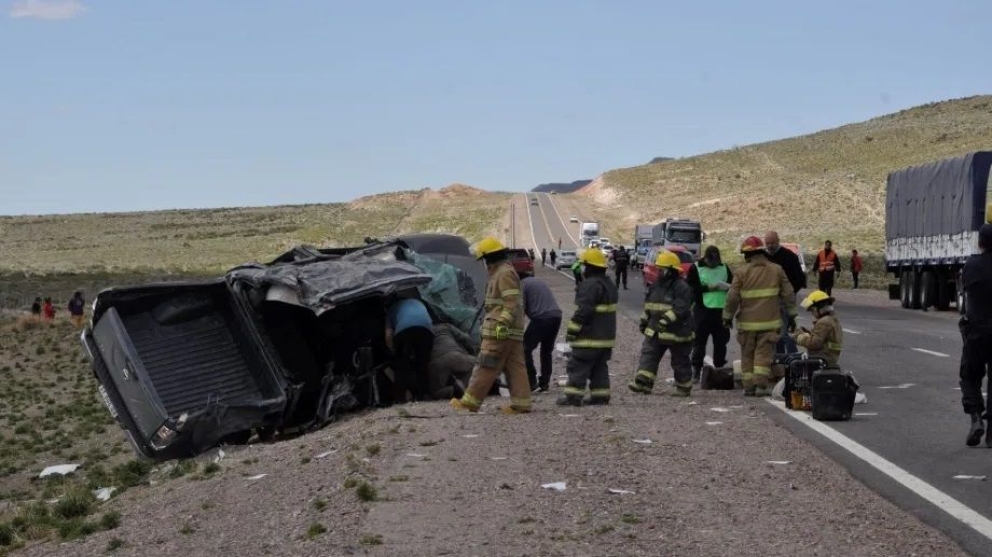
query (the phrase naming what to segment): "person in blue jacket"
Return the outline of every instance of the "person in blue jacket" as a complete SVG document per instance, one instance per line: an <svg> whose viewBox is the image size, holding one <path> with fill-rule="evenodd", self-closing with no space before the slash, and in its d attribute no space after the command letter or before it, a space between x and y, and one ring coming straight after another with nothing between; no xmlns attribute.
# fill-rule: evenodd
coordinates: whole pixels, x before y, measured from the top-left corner
<svg viewBox="0 0 992 557"><path fill-rule="evenodd" d="M397 386L409 391L415 399L424 400L430 398L428 373L434 338L431 317L424 303L415 297L405 297L397 300L386 308L386 320L385 341L387 347L393 355L393 369Z"/></svg>

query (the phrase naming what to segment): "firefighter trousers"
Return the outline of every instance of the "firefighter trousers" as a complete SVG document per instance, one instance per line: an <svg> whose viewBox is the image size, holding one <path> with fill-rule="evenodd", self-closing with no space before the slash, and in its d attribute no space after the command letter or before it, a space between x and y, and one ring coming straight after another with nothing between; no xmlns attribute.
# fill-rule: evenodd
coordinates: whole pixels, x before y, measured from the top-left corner
<svg viewBox="0 0 992 557"><path fill-rule="evenodd" d="M767 388L769 380L776 346L780 337L779 331L739 331L736 336L741 348L741 358L742 378L745 389L755 387Z"/></svg>
<svg viewBox="0 0 992 557"><path fill-rule="evenodd" d="M483 338L478 359L462 401L463 406L473 409L478 409L501 373L505 373L509 386L512 409L529 412L531 405L530 390L524 358L523 340L497 340Z"/></svg>
<svg viewBox="0 0 992 557"><path fill-rule="evenodd" d="M568 377L563 393L569 397L584 397L588 385L590 397L594 402L608 402L610 398L610 383L608 363L612 355L612 349L573 348L565 370Z"/></svg>
<svg viewBox="0 0 992 557"><path fill-rule="evenodd" d="M634 380L637 385L649 391L654 387L660 363L666 352L670 353L671 363L676 386L685 389L692 388L692 373L691 360L692 346L691 342L673 344L665 344L651 337L645 337L642 347L638 368Z"/></svg>

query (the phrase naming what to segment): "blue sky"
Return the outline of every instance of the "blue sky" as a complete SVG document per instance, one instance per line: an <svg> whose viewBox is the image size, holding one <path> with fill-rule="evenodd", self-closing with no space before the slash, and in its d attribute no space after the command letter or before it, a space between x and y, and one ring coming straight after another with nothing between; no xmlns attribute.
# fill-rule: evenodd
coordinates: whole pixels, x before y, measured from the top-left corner
<svg viewBox="0 0 992 557"><path fill-rule="evenodd" d="M641 164L656 156L684 156L837 126L927 102L992 92L992 75L986 59L991 41L988 0L833 2L761 1L451 1L216 0L210 1L0 0L0 214L11 214L257 205L342 201L372 193L462 182L493 190L526 190L541 182L591 178L608 169Z"/></svg>

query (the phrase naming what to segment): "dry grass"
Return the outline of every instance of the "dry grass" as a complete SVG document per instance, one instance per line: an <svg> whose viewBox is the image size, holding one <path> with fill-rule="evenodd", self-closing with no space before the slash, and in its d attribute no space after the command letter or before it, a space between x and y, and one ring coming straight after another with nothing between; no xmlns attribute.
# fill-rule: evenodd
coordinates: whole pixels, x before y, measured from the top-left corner
<svg viewBox="0 0 992 557"><path fill-rule="evenodd" d="M0 263L0 271L34 273L118 273L129 271L188 274L222 272L235 265L253 260L267 260L300 243L322 246L359 245L366 236L380 237L410 232L450 232L473 238L501 229L508 198L505 194L490 193L458 184L436 191L428 189L371 196L346 204L334 204L249 208L239 208L100 214L58 215L23 217L0 217L0 251L6 255Z"/></svg>
<svg viewBox="0 0 992 557"><path fill-rule="evenodd" d="M717 245L732 245L743 235L776 227L782 235L811 249L829 237L843 254L855 247L864 252L878 252L883 248L885 179L889 171L978 150L992 148L992 96L982 96L925 105L875 119L800 137L736 148L705 155L607 172L599 181L582 191L615 211L592 210L605 223L610 235L628 241L635 222L656 222L667 216L685 216L700 219Z"/></svg>

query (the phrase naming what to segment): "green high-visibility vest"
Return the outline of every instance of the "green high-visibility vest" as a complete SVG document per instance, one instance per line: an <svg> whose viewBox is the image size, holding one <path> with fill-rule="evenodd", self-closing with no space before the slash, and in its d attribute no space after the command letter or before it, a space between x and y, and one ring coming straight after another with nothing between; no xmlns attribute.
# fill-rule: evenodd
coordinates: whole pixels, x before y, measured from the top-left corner
<svg viewBox="0 0 992 557"><path fill-rule="evenodd" d="M727 282L729 275L726 265L722 264L715 268L712 268L696 263L697 269L701 283L705 286L708 287L719 282ZM706 290L703 294L703 303L705 307L713 309L720 309L724 308L727 296L727 292L722 290Z"/></svg>

